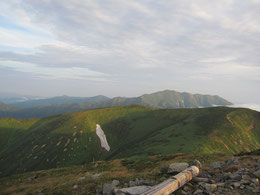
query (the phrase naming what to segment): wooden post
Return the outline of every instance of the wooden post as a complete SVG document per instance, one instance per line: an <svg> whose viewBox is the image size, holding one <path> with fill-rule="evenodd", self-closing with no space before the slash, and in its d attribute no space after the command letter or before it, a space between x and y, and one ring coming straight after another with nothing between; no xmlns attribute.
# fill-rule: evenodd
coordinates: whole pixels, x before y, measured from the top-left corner
<svg viewBox="0 0 260 195"><path fill-rule="evenodd" d="M191 180L192 178L197 176L199 173L199 168L195 166L191 166L178 174L163 182L155 186L151 189L141 194L144 195L167 195L175 191Z"/></svg>

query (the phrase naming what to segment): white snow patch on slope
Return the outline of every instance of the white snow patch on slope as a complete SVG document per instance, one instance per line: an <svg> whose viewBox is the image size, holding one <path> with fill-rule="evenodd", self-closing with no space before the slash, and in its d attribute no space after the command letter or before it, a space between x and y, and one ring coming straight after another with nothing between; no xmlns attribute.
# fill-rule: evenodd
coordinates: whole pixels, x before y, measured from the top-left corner
<svg viewBox="0 0 260 195"><path fill-rule="evenodd" d="M101 128L102 127L98 124L96 124L96 133L100 139L101 143L101 147L105 148L107 151L110 151L110 146L109 146L107 141L106 136Z"/></svg>

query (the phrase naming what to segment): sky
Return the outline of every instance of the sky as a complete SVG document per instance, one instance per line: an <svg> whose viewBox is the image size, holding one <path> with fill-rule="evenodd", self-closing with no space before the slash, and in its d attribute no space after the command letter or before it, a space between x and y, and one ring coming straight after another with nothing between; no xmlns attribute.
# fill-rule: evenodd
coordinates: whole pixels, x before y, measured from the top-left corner
<svg viewBox="0 0 260 195"><path fill-rule="evenodd" d="M5 92L32 95L46 97L61 95L80 96L92 96L101 94L109 97L122 96L131 97L167 89L183 92L218 95L234 103L244 104L249 103L260 104L260 0L217 0L213 1L205 0L127 0L94 0L2 0L0 6L0 91Z"/></svg>

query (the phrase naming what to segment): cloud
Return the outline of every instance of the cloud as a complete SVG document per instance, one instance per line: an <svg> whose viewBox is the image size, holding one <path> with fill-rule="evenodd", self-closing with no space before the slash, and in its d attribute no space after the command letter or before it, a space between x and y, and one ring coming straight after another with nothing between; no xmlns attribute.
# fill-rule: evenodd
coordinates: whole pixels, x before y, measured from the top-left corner
<svg viewBox="0 0 260 195"><path fill-rule="evenodd" d="M201 63L220 63L227 62L231 62L237 58L233 57L230 57L226 56L228 57L213 58L205 59L200 60Z"/></svg>
<svg viewBox="0 0 260 195"><path fill-rule="evenodd" d="M0 27L0 45L3 46L15 47L26 48L34 48L49 41L49 38L43 37L39 35L26 32L16 31L13 30Z"/></svg>
<svg viewBox="0 0 260 195"><path fill-rule="evenodd" d="M249 66L245 64L237 62L236 60L230 60L233 58L218 58L216 59L210 59L200 60L202 61L204 65L200 67L197 71L197 75L203 74L205 75L209 75L220 78L233 79L242 79L260 81L260 67L258 66Z"/></svg>
<svg viewBox="0 0 260 195"><path fill-rule="evenodd" d="M195 3L192 3L191 6L191 8L193 16L201 18L207 20L212 20L213 16L206 10L201 8L201 6Z"/></svg>
<svg viewBox="0 0 260 195"><path fill-rule="evenodd" d="M236 104L231 106L231 107L246 108L247 108L258 111L260 112L260 104L252 103L248 103L250 104Z"/></svg>
<svg viewBox="0 0 260 195"><path fill-rule="evenodd" d="M104 82L105 81L109 81L104 77L108 77L109 76L103 73L92 71L86 68L75 67L65 68L54 68L38 66L33 64L27 63L20 63L9 61L4 61L6 62L2 62L0 68L9 69L15 71L27 73L31 73L37 76L37 74L40 78L51 79L77 79L93 81L100 81Z"/></svg>
<svg viewBox="0 0 260 195"><path fill-rule="evenodd" d="M125 88L134 89L137 83L150 90L156 88L176 87L182 90L199 92L206 91L232 96L230 86L235 86L239 83L245 83L249 86L242 89L232 88L237 93L250 88L252 94L256 94L259 87L259 61L260 39L259 35L260 23L260 5L257 1L229 0L212 1L200 0L192 2L184 0L170 1L128 1L110 0L106 1L74 0L56 0L52 1L38 0L12 0L0 2L1 11L0 18L1 27L0 32L0 64L10 63L20 65L14 69L17 74L26 72L36 77L62 79L80 79L85 78L80 73L87 75L91 72L104 74L93 76L97 79L105 78L108 85L114 86L114 81L120 81L119 89ZM28 64L32 67L33 71L29 71ZM51 74L52 70L56 74Z"/></svg>

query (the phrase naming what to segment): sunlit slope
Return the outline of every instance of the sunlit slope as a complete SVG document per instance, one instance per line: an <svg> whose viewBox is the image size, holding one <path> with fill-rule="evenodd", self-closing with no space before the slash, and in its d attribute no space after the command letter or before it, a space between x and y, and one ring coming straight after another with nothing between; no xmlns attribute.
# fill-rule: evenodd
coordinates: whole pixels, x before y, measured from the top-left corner
<svg viewBox="0 0 260 195"><path fill-rule="evenodd" d="M214 108L192 109L154 111L162 114L157 120L161 121L160 117L164 118L164 119L168 117L170 124L166 122L166 126L159 129L161 130L151 132L146 138L137 143L132 147L120 153L121 152L116 153L115 157L123 157L126 152L129 155L150 154L148 155L174 153L178 152L191 153L228 153L233 154L242 151L251 151L260 148L260 113L258 112L247 109L239 109L220 107Z"/></svg>
<svg viewBox="0 0 260 195"><path fill-rule="evenodd" d="M168 109L164 110L156 109L152 109L140 106L124 106L93 110L71 113L35 120L33 125L29 125L24 129L24 133L21 139L16 139L15 143L11 144L0 156L0 170L3 175L26 171L81 164L95 160L102 159L108 159L126 157L137 155L171 154L176 152L193 153L236 153L242 151L254 150L260 148L260 113L247 109L230 108L222 107L195 109ZM111 150L108 152L101 148L99 139L95 133L96 124L100 124L107 137ZM13 118L13 128L1 128L2 133L11 129L20 127ZM1 124L5 121L11 119L2 119Z"/></svg>
<svg viewBox="0 0 260 195"><path fill-rule="evenodd" d="M78 164L107 157L107 156L111 154L103 150L100 145L100 141L95 132L95 128L97 123L101 125L107 136L109 144L112 148L112 152L117 147L117 143L120 138L117 129L111 131L110 129L106 130L106 124L113 124L114 121L123 117L127 120L127 118L133 118L133 116L145 115L146 111L151 110L140 106L131 106L129 107L122 107L105 109L93 110L82 112L72 113L50 117L40 119L32 126L27 129L24 129L25 134L13 144L8 147L0 156L0 171L3 174L7 174L32 170L44 169L48 168ZM9 132L11 128L1 128L1 134ZM13 129L21 127L15 121ZM2 119L2 124L5 121L11 119ZM11 120L18 121L15 118ZM25 122L29 120L21 120Z"/></svg>

